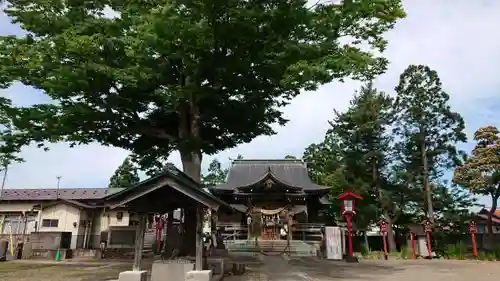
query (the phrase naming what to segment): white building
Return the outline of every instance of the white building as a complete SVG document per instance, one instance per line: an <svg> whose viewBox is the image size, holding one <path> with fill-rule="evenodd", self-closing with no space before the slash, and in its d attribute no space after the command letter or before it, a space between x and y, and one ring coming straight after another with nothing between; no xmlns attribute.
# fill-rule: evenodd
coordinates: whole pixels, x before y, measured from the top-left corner
<svg viewBox="0 0 500 281"><path fill-rule="evenodd" d="M110 226L131 226L137 223L132 214L125 209L106 211L99 207L99 203L106 197L122 190L118 188L107 189L103 188L96 188L92 189L8 189L3 191L0 198L0 236L5 236L29 234L33 232L70 232L72 236L71 243L71 249L98 247L101 234L108 230Z"/></svg>

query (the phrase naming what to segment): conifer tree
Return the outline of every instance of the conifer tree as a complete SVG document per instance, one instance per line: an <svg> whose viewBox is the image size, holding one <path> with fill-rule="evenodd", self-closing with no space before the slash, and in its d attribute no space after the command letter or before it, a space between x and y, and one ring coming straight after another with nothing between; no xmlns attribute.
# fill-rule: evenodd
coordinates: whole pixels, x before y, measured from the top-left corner
<svg viewBox="0 0 500 281"><path fill-rule="evenodd" d="M134 165L130 160L128 156L118 168L110 179L108 187L111 188L127 188L135 185L140 182L137 169Z"/></svg>
<svg viewBox="0 0 500 281"><path fill-rule="evenodd" d="M467 140L464 131L464 122L460 114L451 110L449 103L449 95L442 89L442 85L437 72L424 65L411 65L401 74L399 83L396 89L397 94L394 109L394 132L398 141L397 148L400 163L405 167L406 177L409 181L411 186L422 190L422 209L428 219L432 221L435 219L433 206L432 181L441 177L445 171L459 164L461 152L457 150L456 145Z"/></svg>
<svg viewBox="0 0 500 281"><path fill-rule="evenodd" d="M331 125L330 133L337 135L344 165L344 177L352 190L357 190L364 198L360 205L360 211L357 216L361 219L364 215L366 221L377 221L382 214L387 221L389 229L388 233L389 249L395 252L396 244L392 229L400 209L393 199L397 190L388 180L388 174L390 159L391 136L388 130L392 119L392 98L374 88L371 82L360 89L351 102L349 108L344 113L337 113Z"/></svg>

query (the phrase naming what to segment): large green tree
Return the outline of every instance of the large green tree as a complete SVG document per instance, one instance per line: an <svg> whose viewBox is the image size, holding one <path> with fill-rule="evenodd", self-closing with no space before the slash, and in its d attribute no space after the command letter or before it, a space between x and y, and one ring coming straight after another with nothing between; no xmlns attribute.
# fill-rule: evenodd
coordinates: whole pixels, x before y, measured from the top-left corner
<svg viewBox="0 0 500 281"><path fill-rule="evenodd" d="M388 129L391 124L393 100L389 96L376 90L372 83L368 83L355 95L346 111L341 113L336 112L335 117L331 123L330 133L337 136L338 144L341 148L341 155L343 162L343 177L346 182L345 188L357 191L363 198L359 205L358 217L364 217L365 223L379 220L377 215L383 215L388 222L389 229L388 234L389 248L392 252L396 250L396 244L392 229L393 225L400 213L400 206L395 203L394 197L399 198L398 186L391 184L388 177L390 158L391 135Z"/></svg>
<svg viewBox="0 0 500 281"><path fill-rule="evenodd" d="M65 141L75 145L93 142L124 148L139 156L139 165L143 168L160 166L173 150L179 150L184 171L194 179L200 182L202 153L211 154L250 141L257 136L274 134L271 123L286 124L280 108L303 90L314 90L318 85L346 77L360 78L371 77L383 72L388 60L375 55L387 47L382 35L405 15L399 0L354 0L319 3L309 7L306 0L276 1L267 2L234 0L224 2L200 0L191 1L165 0L139 1L40 1L13 0L4 11L28 33L25 37L0 37L0 84L6 86L15 80L40 89L52 99L55 103L16 108L11 117L19 132L16 139L19 144ZM194 251L194 231L189 233L182 255ZM186 228L194 228L195 214L190 210L185 210ZM118 16L105 15L105 10L111 8Z"/></svg>
<svg viewBox="0 0 500 281"><path fill-rule="evenodd" d="M133 186L140 182L140 179L138 175L138 170L131 161L128 156L123 162L117 169L111 178L108 187L111 188L125 188Z"/></svg>
<svg viewBox="0 0 500 281"><path fill-rule="evenodd" d="M0 97L0 166L4 169L12 163L25 161L17 155L19 153L22 146L21 144L13 143L13 136L16 133L15 128L12 123L9 114L11 110L11 101L3 97Z"/></svg>
<svg viewBox="0 0 500 281"><path fill-rule="evenodd" d="M492 234L492 216L497 208L498 200L500 197L500 133L497 127L491 126L487 126L478 129L474 135L474 139L477 143L470 156L466 159L464 163L455 169L453 178L454 182L470 189L472 193L489 196L491 200L491 208L489 213L487 225L488 229L488 233Z"/></svg>
<svg viewBox="0 0 500 281"><path fill-rule="evenodd" d="M335 135L330 134L326 134L322 142L309 145L305 150L303 154L302 159L307 165L309 176L312 180L318 184L330 187L329 194L331 201L327 208L321 210L329 222L335 221L340 219L338 213L340 209L340 204L335 198L344 191L345 183L343 176L343 165L340 153L341 152Z"/></svg>
<svg viewBox="0 0 500 281"><path fill-rule="evenodd" d="M464 130L464 122L460 114L451 110L449 103L449 95L442 89L442 85L437 72L424 65L411 65L401 74L399 84L396 88L397 95L393 113L395 117L394 131L398 140L397 147L399 154L399 160L407 175L405 177L413 188L422 188L422 208L427 217L433 222L435 218L432 199L433 195L432 190L433 180L440 178L444 172L460 163L460 153L456 147L457 143L466 142L466 137Z"/></svg>

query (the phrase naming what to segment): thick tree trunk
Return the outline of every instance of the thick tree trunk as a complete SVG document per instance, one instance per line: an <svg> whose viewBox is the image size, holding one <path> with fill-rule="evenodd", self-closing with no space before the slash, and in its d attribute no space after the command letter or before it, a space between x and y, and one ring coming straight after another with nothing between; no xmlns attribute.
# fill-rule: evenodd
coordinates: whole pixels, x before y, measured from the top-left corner
<svg viewBox="0 0 500 281"><path fill-rule="evenodd" d="M376 187L379 199L381 203L381 206L383 210L384 217L388 224L387 227L388 225L387 231L388 229L387 238L388 242L389 252L392 252L397 251L396 243L394 234L393 229L393 222L392 218L389 213L389 207L385 200L390 200L390 203L392 203L392 199L390 198L384 198L384 195L382 191L378 185L378 177L379 173L375 162L372 165L372 179Z"/></svg>
<svg viewBox="0 0 500 281"><path fill-rule="evenodd" d="M190 208L184 208L184 230L181 249L179 254L182 256L196 256L196 237L197 215L197 210L195 205ZM184 172L197 182L200 182L201 178L201 153L189 152L186 153L180 152Z"/></svg>
<svg viewBox="0 0 500 281"><path fill-rule="evenodd" d="M195 181L201 183L201 164L202 156L201 149L196 145L200 140L200 112L195 97L191 96L189 101L179 107L179 125L178 130L179 136L179 145L178 149L180 154L184 173L191 177ZM182 242L180 252L180 256L196 256L196 247L197 243L196 239L197 219L197 208L200 206L193 206L189 208L183 208L184 212L184 229ZM186 77L186 85L189 85L189 77Z"/></svg>
<svg viewBox="0 0 500 281"><path fill-rule="evenodd" d="M423 184L424 188L425 198L424 198L427 205L426 207L427 211L427 216L430 221L430 222L434 223L434 215L432 197L432 193L431 186L429 180L429 171L428 160L426 151L425 138L425 133L422 128L421 131L420 147L422 160L423 169L422 173L423 175Z"/></svg>
<svg viewBox="0 0 500 281"><path fill-rule="evenodd" d="M387 222L387 231L388 229L387 235L388 247L389 252L396 252L397 250L397 246L394 233L393 224L393 220L392 218L387 211L384 211L384 216Z"/></svg>
<svg viewBox="0 0 500 281"><path fill-rule="evenodd" d="M210 212L210 225L211 231L212 233L216 231L217 229L217 217L218 215L216 211L212 210Z"/></svg>
<svg viewBox="0 0 500 281"><path fill-rule="evenodd" d="M499 196L495 194L493 195L492 196L492 204L488 214L487 225L488 236L492 237L494 235L493 232L492 222L493 216L497 208L497 203Z"/></svg>
<svg viewBox="0 0 500 281"><path fill-rule="evenodd" d="M173 258L178 255L178 246L180 242L180 236L177 230L174 226L173 222L174 220L173 216L174 212L172 211L168 212L167 216L166 231L166 236L164 248L165 248L163 255L165 259Z"/></svg>

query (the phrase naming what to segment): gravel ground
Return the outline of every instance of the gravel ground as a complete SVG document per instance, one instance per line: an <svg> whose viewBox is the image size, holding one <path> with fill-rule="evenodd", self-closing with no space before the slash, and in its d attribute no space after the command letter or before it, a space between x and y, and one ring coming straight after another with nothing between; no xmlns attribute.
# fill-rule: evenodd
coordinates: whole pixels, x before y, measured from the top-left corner
<svg viewBox="0 0 500 281"><path fill-rule="evenodd" d="M242 276L231 276L224 278L224 281L324 281L329 280L364 281L368 280L375 281L419 281L423 280L442 281L469 281L473 280L490 281L497 281L500 274L500 262L460 261L436 260L385 260L362 261L358 264L349 264L341 261L337 262L326 261L313 258L293 258L285 261L282 257L261 256L263 264L259 265L255 263L249 267L246 274ZM131 263L110 262L106 263L80 263L70 262L64 263L46 262L15 261L0 263L0 281L104 281L118 278L118 272L131 269ZM152 268L150 263L146 262L142 267L148 269Z"/></svg>
<svg viewBox="0 0 500 281"><path fill-rule="evenodd" d="M288 261L278 257L264 257L264 266L250 268L245 276L231 276L224 281L316 281L337 280L364 281L368 280L377 281L419 281L423 280L442 281L468 281L473 280L490 281L497 280L500 275L500 262L459 261L439 260L395 260L385 261L381 260L371 261L362 261L358 264L350 264L343 262L335 262L319 260L314 258L293 258Z"/></svg>
<svg viewBox="0 0 500 281"><path fill-rule="evenodd" d="M18 261L4 262L0 264L0 280L3 281L104 281L112 279L117 279L119 272L131 269L131 264L127 263L61 263Z"/></svg>

